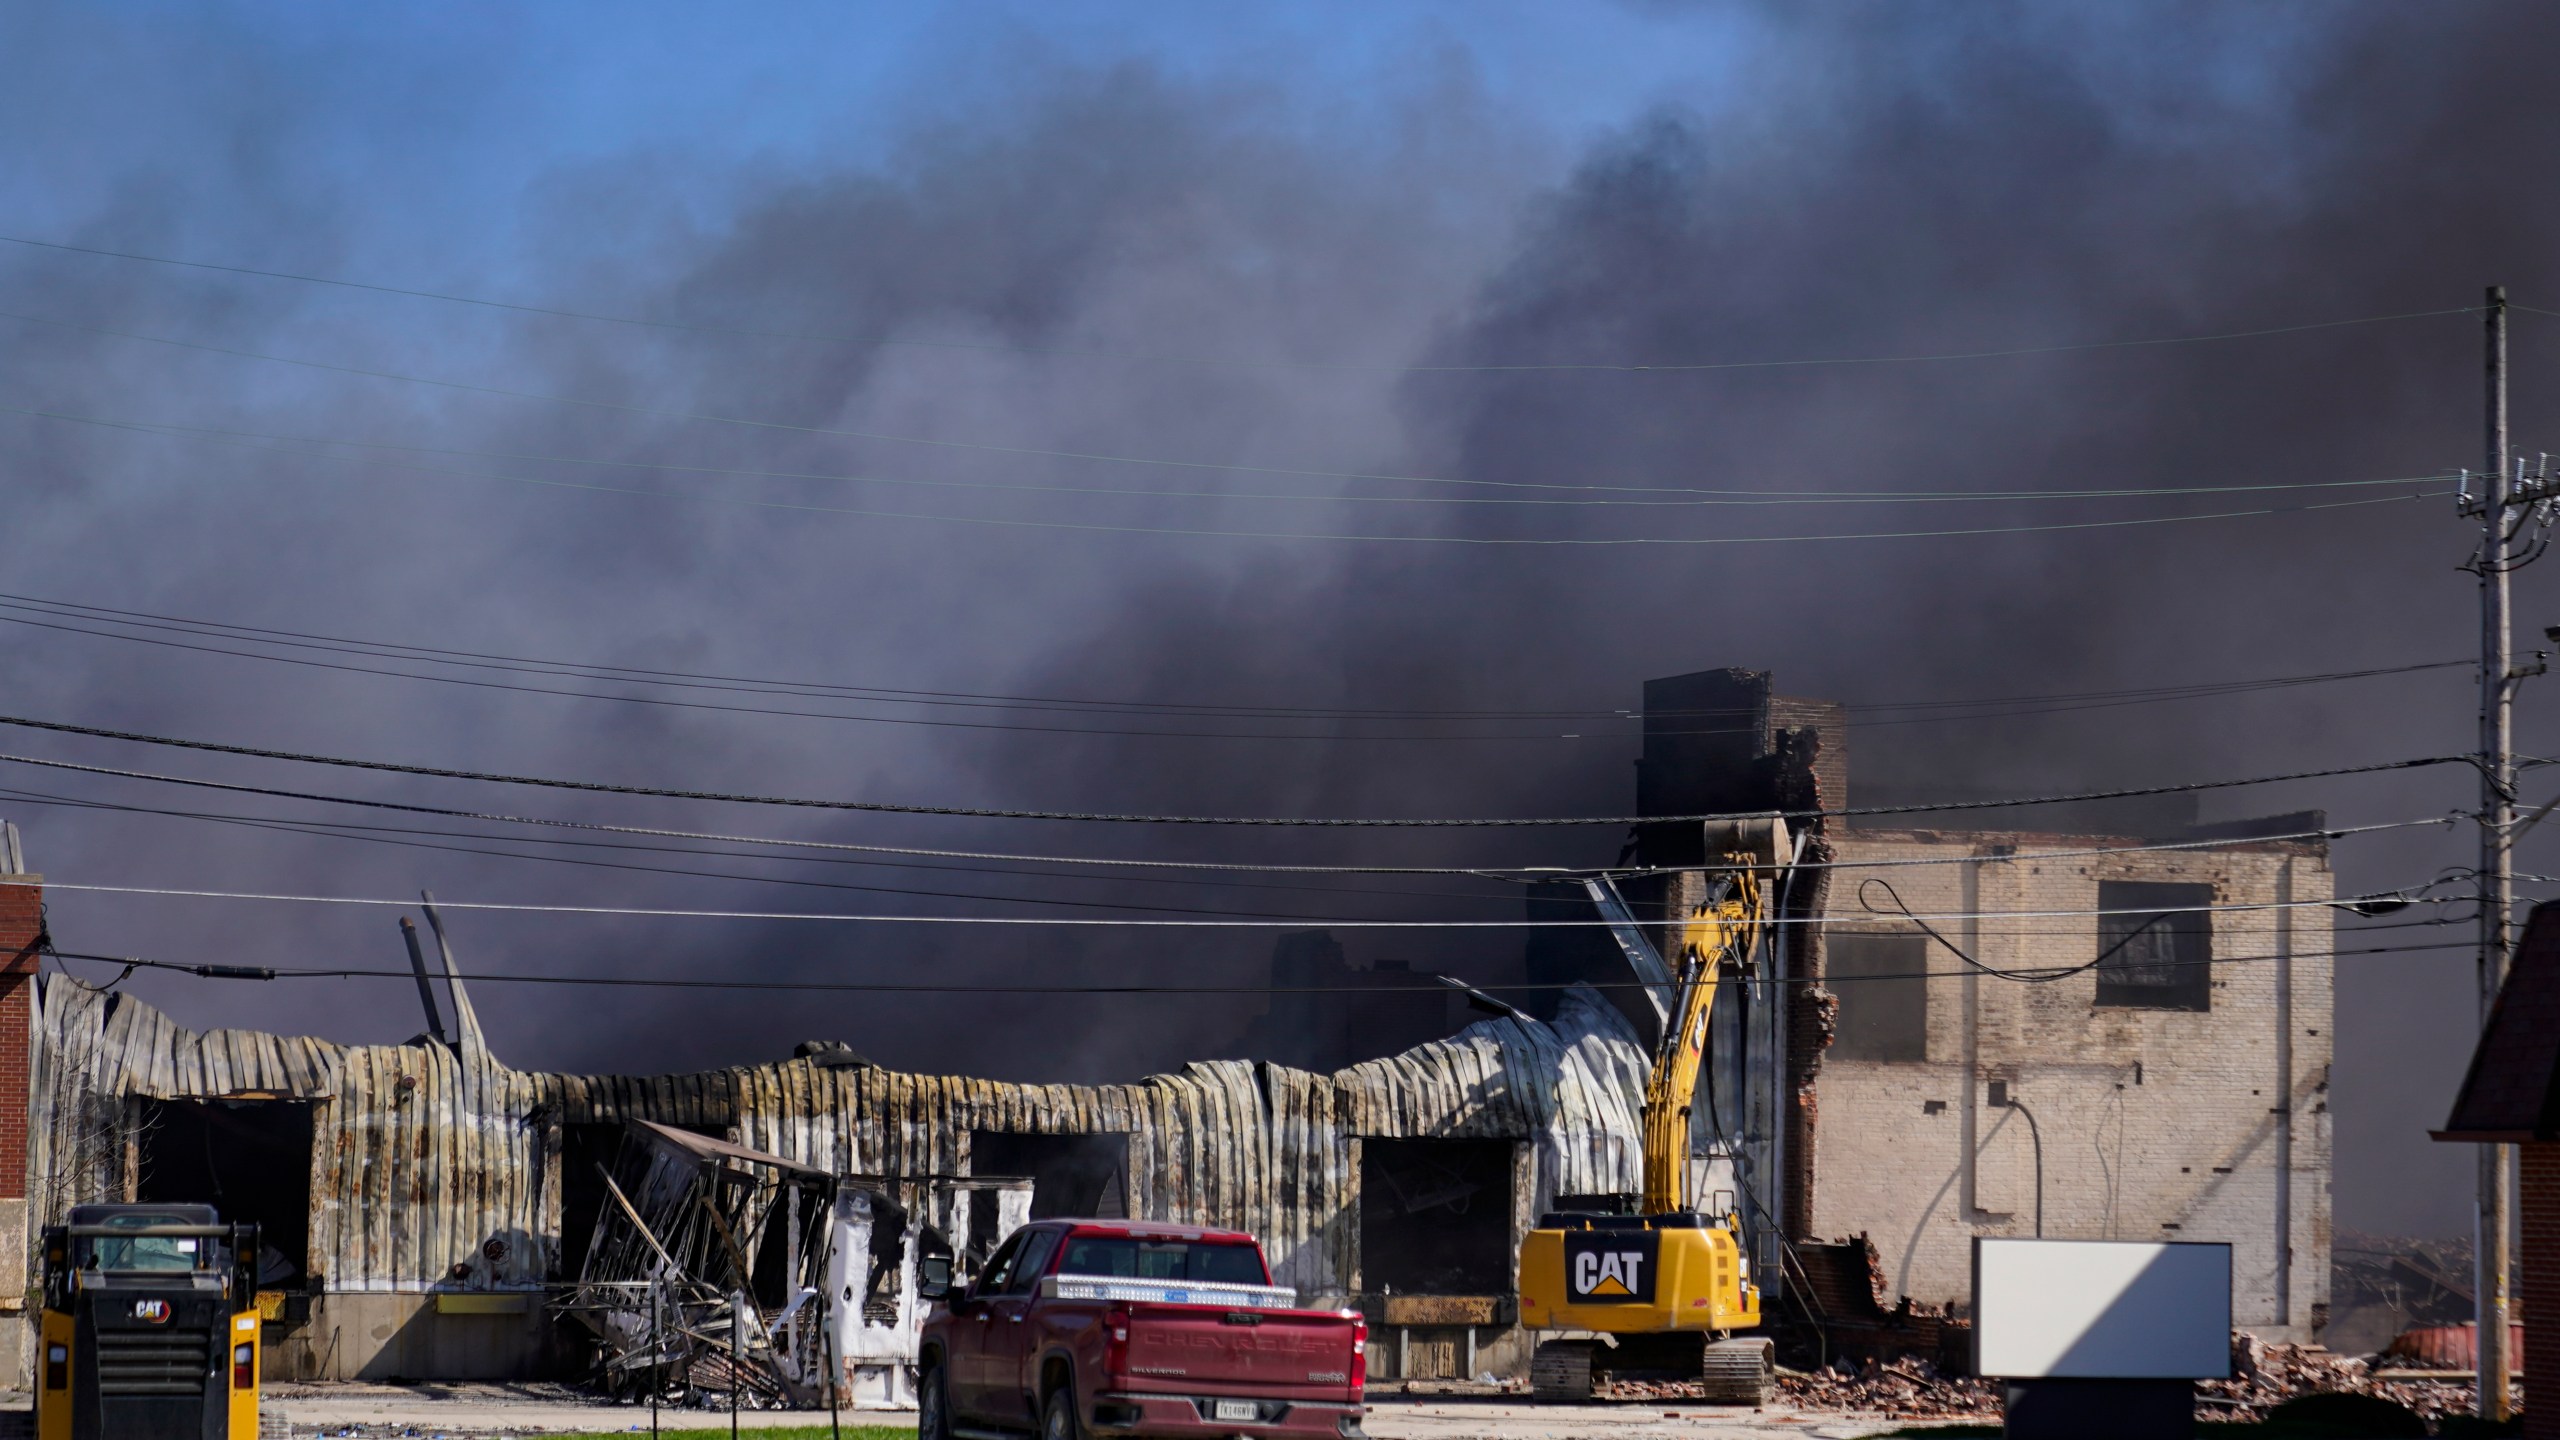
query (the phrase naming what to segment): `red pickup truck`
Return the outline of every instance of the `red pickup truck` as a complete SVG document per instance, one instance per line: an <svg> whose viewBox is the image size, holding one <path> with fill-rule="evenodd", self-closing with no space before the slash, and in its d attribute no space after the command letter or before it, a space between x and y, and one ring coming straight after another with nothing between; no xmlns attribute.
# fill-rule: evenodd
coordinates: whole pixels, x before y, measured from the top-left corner
<svg viewBox="0 0 2560 1440"><path fill-rule="evenodd" d="M1244 1233L1130 1221L1043 1220L1010 1235L967 1290L953 1289L946 1261L924 1263L919 1289L938 1304L924 1323L920 1344L919 1440L956 1440L1033 1432L1048 1440L1128 1436L1265 1436L1328 1440L1362 1437L1366 1322L1357 1312L1296 1309L1294 1291L1273 1286L1257 1242Z"/></svg>

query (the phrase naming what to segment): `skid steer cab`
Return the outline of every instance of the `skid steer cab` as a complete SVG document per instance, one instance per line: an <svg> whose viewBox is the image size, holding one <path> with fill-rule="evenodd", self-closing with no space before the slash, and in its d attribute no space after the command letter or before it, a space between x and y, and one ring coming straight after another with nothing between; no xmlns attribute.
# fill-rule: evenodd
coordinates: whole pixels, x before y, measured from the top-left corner
<svg viewBox="0 0 2560 1440"><path fill-rule="evenodd" d="M254 1282L259 1233L255 1225L223 1225L210 1205L95 1204L72 1207L66 1223L43 1231L41 1348L35 1376L37 1436L42 1440L253 1440L259 1433L259 1316Z"/></svg>

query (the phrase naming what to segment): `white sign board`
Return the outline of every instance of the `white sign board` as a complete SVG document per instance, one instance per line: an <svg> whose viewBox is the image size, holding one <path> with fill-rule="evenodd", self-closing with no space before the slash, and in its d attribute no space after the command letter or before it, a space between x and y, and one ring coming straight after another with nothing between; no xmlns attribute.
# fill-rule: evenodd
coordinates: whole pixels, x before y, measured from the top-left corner
<svg viewBox="0 0 2560 1440"><path fill-rule="evenodd" d="M2227 1244L2015 1240L1976 1237L1973 1268L1977 1374L1995 1378L2203 1379L2230 1374L2231 1250Z"/></svg>

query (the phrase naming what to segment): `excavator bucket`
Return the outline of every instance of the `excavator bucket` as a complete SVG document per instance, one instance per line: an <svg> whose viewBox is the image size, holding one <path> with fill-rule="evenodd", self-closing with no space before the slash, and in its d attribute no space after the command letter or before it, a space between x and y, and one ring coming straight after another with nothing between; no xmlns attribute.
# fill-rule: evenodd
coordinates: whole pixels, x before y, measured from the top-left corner
<svg viewBox="0 0 2560 1440"><path fill-rule="evenodd" d="M1791 863L1794 857L1791 834L1783 816L1773 814L1715 822L1708 829L1706 852L1712 859L1726 857L1741 858L1754 868L1776 869Z"/></svg>

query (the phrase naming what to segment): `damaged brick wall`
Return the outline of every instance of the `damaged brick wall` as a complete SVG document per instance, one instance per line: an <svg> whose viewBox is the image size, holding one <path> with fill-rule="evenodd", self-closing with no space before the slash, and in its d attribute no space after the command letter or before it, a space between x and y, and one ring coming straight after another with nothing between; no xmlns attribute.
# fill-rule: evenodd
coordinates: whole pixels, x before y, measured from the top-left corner
<svg viewBox="0 0 2560 1440"><path fill-rule="evenodd" d="M1838 740L1839 706L1819 706L1829 730L1806 728L1783 730L1776 735L1780 807L1797 817L1795 825L1810 832L1798 869L1783 899L1781 921L1787 925L1780 951L1781 979L1787 983L1782 1152L1785 1157L1779 1220L1789 1237L1811 1236L1819 1098L1816 1079L1836 1026L1837 1001L1822 985L1822 926L1810 922L1829 908L1834 851L1822 811L1845 805L1846 783ZM1815 703L1781 700L1773 703L1799 713Z"/></svg>
<svg viewBox="0 0 2560 1440"><path fill-rule="evenodd" d="M1942 1308L1891 1295L1876 1246L1862 1234L1829 1243L1807 1242L1796 1247L1801 1305L1792 1308L1811 1319L1781 1323L1781 1338L1793 1360L1807 1369L1843 1359L1855 1364L1917 1356L1928 1360L1943 1374L1962 1375L1971 1371L1971 1327L1967 1322L1949 1318Z"/></svg>
<svg viewBox="0 0 2560 1440"><path fill-rule="evenodd" d="M1935 925L1952 945L2001 970L2087 966L2099 952L2099 886L2125 880L2211 887L2209 1007L2195 1010L2100 1004L2097 975L2086 970L2040 985L1964 973L1964 962L1936 939L1928 944L1924 1056L1901 1060L1828 1058L1816 1072L1807 1234L1873 1236L1891 1293L1929 1304L1969 1303L1971 1238L2036 1234L2041 1190L2043 1233L2051 1238L2226 1241L2233 1245L2235 1322L2278 1338L2308 1340L2325 1315L2330 1250L2328 1073L2331 1053L2332 881L2321 845L2261 841L2207 850L2085 854L2139 844L2123 837L1858 829L1833 837L1840 862L1828 910L1836 932L1907 936L1918 932L1877 885L1883 876L1913 914L1952 917ZM1880 992L1840 986L1843 1007Z"/></svg>

